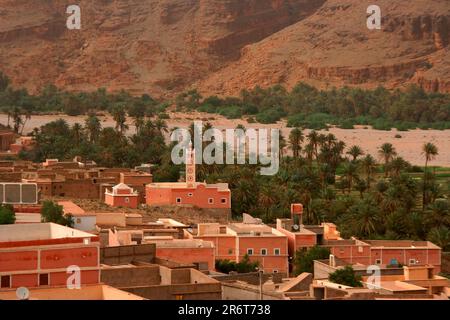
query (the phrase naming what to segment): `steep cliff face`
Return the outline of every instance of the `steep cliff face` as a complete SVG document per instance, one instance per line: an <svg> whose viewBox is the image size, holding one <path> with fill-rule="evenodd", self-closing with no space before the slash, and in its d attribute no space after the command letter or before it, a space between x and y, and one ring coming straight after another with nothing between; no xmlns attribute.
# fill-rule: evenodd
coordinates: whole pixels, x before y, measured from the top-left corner
<svg viewBox="0 0 450 320"><path fill-rule="evenodd" d="M381 84L391 88L402 87L410 83L416 83L431 91L450 92L449 81L450 6L448 1L435 0L395 1L381 0L376 2L382 9L382 30L369 30L366 25L366 9L374 1L346 0L328 0L315 14L257 43L244 47L240 60L212 75L198 84L205 93L216 93L237 94L243 87L250 88L257 84L265 86L275 83L282 83L290 87L300 81L304 81L323 87L349 85L365 87L375 87Z"/></svg>
<svg viewBox="0 0 450 320"><path fill-rule="evenodd" d="M50 0L38 4L32 0L0 0L0 69L5 71L12 78L15 85L25 86L34 92L49 82L70 90L90 90L103 86L111 90L128 89L135 93L150 92L157 95L172 91L180 91L193 82L239 58L241 47L256 42L312 14L326 0L123 0L119 1L103 0L78 0L81 11L81 30L66 30L66 7L74 1Z"/></svg>
<svg viewBox="0 0 450 320"><path fill-rule="evenodd" d="M396 87L412 82L419 83L429 90L449 91L448 58L450 19L448 0L377 0L383 11L383 31L371 31L366 28L366 8L374 1L364 0L97 0L78 0L81 11L81 30L66 30L66 8L74 2L67 0L0 0L0 69L10 76L15 86L24 86L34 93L49 82L68 90L93 90L99 87L105 87L112 91L125 89L137 94L148 92L154 95L171 95L192 87L199 87L204 93L236 94L243 88L281 83L291 86L301 79L321 86L346 84L371 87L380 84Z"/></svg>

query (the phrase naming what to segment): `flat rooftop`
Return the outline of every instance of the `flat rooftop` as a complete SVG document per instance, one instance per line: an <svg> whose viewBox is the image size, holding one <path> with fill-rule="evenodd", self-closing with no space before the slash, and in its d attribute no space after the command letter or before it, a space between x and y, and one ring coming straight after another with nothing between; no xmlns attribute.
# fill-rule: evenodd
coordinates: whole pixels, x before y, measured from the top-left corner
<svg viewBox="0 0 450 320"><path fill-rule="evenodd" d="M157 248L213 248L214 246L212 242L208 241L204 241L200 239L175 239L171 240L165 239L155 239L151 237L144 237L145 242L148 243L155 243Z"/></svg>
<svg viewBox="0 0 450 320"><path fill-rule="evenodd" d="M52 223L35 223L31 224L0 225L0 242L12 242L29 241L71 238L85 238L96 237L96 235L77 230L67 227Z"/></svg>
<svg viewBox="0 0 450 320"><path fill-rule="evenodd" d="M425 290L426 291L427 289L423 287L418 286L411 283L408 283L400 281L381 281L379 286L383 289L394 292L411 291L417 291L421 292Z"/></svg>
<svg viewBox="0 0 450 320"><path fill-rule="evenodd" d="M423 241L401 240L364 240L364 242L372 246L372 248L408 248L412 249L417 248L439 249L441 248L431 242L427 241Z"/></svg>
<svg viewBox="0 0 450 320"><path fill-rule="evenodd" d="M257 232L258 233L262 236L286 236L283 234L279 231L271 227L264 224L260 224L236 223L232 223L227 226L230 230L234 231L238 236L255 236Z"/></svg>
<svg viewBox="0 0 450 320"><path fill-rule="evenodd" d="M197 186L203 186L206 188L212 188L217 189L220 191L229 191L229 187L227 183L207 184L198 182L194 183L194 187L188 187L188 184L185 182L170 182L166 183L151 183L146 186L150 187L159 188L180 189L195 189L199 187Z"/></svg>
<svg viewBox="0 0 450 320"><path fill-rule="evenodd" d="M83 209L71 201L59 201L58 204L59 205L63 207L64 214L69 214L75 216L80 216L87 215L84 209Z"/></svg>
<svg viewBox="0 0 450 320"><path fill-rule="evenodd" d="M34 288L29 290L29 300L147 300L141 297L115 288L107 285L97 284L99 285L89 285L77 290L71 290L66 287L42 288ZM16 290L7 290L9 291L0 292L0 300L19 300L16 293Z"/></svg>

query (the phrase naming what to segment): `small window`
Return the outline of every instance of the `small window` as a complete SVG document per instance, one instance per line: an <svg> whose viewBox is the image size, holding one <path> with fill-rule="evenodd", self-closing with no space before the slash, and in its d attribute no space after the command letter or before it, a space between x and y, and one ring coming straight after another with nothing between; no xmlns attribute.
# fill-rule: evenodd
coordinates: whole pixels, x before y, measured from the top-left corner
<svg viewBox="0 0 450 320"><path fill-rule="evenodd" d="M193 193L188 193L188 197L193 197Z"/></svg>
<svg viewBox="0 0 450 320"><path fill-rule="evenodd" d="M226 204L227 203L227 199L225 198L221 198L221 202L222 204Z"/></svg>
<svg viewBox="0 0 450 320"><path fill-rule="evenodd" d="M275 248L274 251L274 255L280 255L280 249L279 248Z"/></svg>
<svg viewBox="0 0 450 320"><path fill-rule="evenodd" d="M376 259L375 264L380 265L381 265L381 259Z"/></svg>
<svg viewBox="0 0 450 320"><path fill-rule="evenodd" d="M248 248L247 251L247 253L249 256L254 254L252 253L254 252L252 248Z"/></svg>
<svg viewBox="0 0 450 320"><path fill-rule="evenodd" d="M39 274L39 286L48 286L49 284L49 275L47 274Z"/></svg>
<svg viewBox="0 0 450 320"><path fill-rule="evenodd" d="M233 249L229 249L228 252L229 255L232 255L233 253Z"/></svg>
<svg viewBox="0 0 450 320"><path fill-rule="evenodd" d="M363 253L363 247L362 246L358 246L358 253Z"/></svg>
<svg viewBox="0 0 450 320"><path fill-rule="evenodd" d="M6 276L1 276L1 283L0 288L10 288L11 286L11 276L9 275L4 275Z"/></svg>
<svg viewBox="0 0 450 320"><path fill-rule="evenodd" d="M279 272L276 268L275 270L274 268L273 273L278 273Z"/></svg>
<svg viewBox="0 0 450 320"><path fill-rule="evenodd" d="M214 199L213 198L209 198L208 201L209 204L214 204Z"/></svg>
<svg viewBox="0 0 450 320"><path fill-rule="evenodd" d="M176 203L181 203L182 201L182 199L180 198L176 198Z"/></svg>
<svg viewBox="0 0 450 320"><path fill-rule="evenodd" d="M410 265L414 265L418 263L417 262L416 259L409 259L409 263Z"/></svg>
<svg viewBox="0 0 450 320"><path fill-rule="evenodd" d="M127 203L131 202L130 201L129 197L125 197L125 202Z"/></svg>
<svg viewBox="0 0 450 320"><path fill-rule="evenodd" d="M261 255L265 256L266 254L267 256L267 249L261 249Z"/></svg>

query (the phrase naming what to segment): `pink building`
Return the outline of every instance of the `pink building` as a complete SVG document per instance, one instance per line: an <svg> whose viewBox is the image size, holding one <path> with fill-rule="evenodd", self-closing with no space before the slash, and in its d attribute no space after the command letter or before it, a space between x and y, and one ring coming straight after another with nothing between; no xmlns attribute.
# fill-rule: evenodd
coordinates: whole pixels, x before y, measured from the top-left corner
<svg viewBox="0 0 450 320"><path fill-rule="evenodd" d="M302 224L302 220L303 208L302 204L291 204L291 219L277 219L277 230L287 236L289 244L289 254L293 257L296 251L303 249L307 249L316 245L320 245L323 240L336 240L341 239L336 227L333 223L323 223L319 226L306 226Z"/></svg>
<svg viewBox="0 0 450 320"><path fill-rule="evenodd" d="M116 207L138 208L139 198L138 192L124 183L120 183L111 189L106 189L105 194L105 203L111 206Z"/></svg>
<svg viewBox="0 0 450 320"><path fill-rule="evenodd" d="M214 246L212 242L199 239L158 239L156 237L153 239L146 239L144 243L155 243L156 247L156 257L159 258L185 264L193 264L198 266L199 270L211 271L215 270L215 263Z"/></svg>
<svg viewBox="0 0 450 320"><path fill-rule="evenodd" d="M400 264L404 266L422 266L433 265L436 272L440 272L441 268L441 248L428 241L392 240L361 240L354 239L348 240L327 241L324 245L330 248L331 254L351 264L376 265L384 266Z"/></svg>
<svg viewBox="0 0 450 320"><path fill-rule="evenodd" d="M0 227L0 291L21 287L43 287L66 286L68 279L72 274L66 269L70 266L79 266L81 285L96 284L100 282L99 259L99 238L94 235L77 230L51 223L39 223L37 224L5 225Z"/></svg>
<svg viewBox="0 0 450 320"><path fill-rule="evenodd" d="M195 151L191 149L187 151L186 170L186 182L166 183L151 183L146 186L146 203L151 206L174 205L184 205L193 206L201 208L214 209L231 209L231 192L227 183L211 184L196 182Z"/></svg>
<svg viewBox="0 0 450 320"><path fill-rule="evenodd" d="M273 272L287 273L289 269L288 264L288 241L286 236L277 230L264 224L259 220L244 214L244 223L233 223L226 225L221 225L216 223L200 224L198 226L197 234L192 236L193 238L211 241L214 245L216 259L226 259L238 262L248 255L251 261L258 261L264 272L272 273Z"/></svg>

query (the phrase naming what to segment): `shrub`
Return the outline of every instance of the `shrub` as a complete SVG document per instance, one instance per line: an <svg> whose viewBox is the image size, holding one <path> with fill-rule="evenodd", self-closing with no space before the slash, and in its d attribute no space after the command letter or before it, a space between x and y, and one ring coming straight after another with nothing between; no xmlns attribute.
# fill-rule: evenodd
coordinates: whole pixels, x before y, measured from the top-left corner
<svg viewBox="0 0 450 320"><path fill-rule="evenodd" d="M362 287L362 281L361 283L362 278L360 275L356 275L355 272L351 266L346 266L342 269L339 269L329 275L329 280L332 282L343 285L354 287Z"/></svg>
<svg viewBox="0 0 450 320"><path fill-rule="evenodd" d="M51 201L44 201L41 211L41 221L45 223L49 223L49 222L58 224L71 227L73 226L73 220L71 216L70 215L66 216L64 215L63 208L62 206L58 205Z"/></svg>
<svg viewBox="0 0 450 320"><path fill-rule="evenodd" d="M15 223L16 219L14 209L11 205L0 205L0 225L13 224Z"/></svg>
<svg viewBox="0 0 450 320"><path fill-rule="evenodd" d="M298 250L295 255L294 264L294 271L296 275L300 274L304 272L313 273L314 265L314 260L318 260L325 259L329 258L330 252L328 248L323 247L315 246L306 251Z"/></svg>
<svg viewBox="0 0 450 320"><path fill-rule="evenodd" d="M238 263L231 261L227 259L223 260L217 260L215 264L216 269L220 272L227 273L227 274L233 271L235 272L242 273L246 273L253 272L257 271L259 264L256 260L256 262L251 262L249 256L245 255L242 260Z"/></svg>

